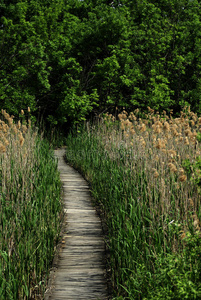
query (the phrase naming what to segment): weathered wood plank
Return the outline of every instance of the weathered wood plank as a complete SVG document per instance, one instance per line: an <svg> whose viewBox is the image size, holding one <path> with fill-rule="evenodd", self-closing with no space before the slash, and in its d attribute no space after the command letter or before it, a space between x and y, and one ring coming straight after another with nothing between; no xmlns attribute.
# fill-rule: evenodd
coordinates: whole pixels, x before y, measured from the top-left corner
<svg viewBox="0 0 201 300"><path fill-rule="evenodd" d="M53 263L53 270L51 276L51 285L45 295L45 299L57 300L68 299L86 300L93 299L108 299L108 294L105 269L105 247L102 233L101 222L97 215L95 210L92 206L90 192L88 184L78 172L65 163L63 158L64 150L56 150L55 155L58 159L58 168L63 185L64 209L66 216L66 222L64 222L63 237L63 245L59 252L57 261Z"/></svg>

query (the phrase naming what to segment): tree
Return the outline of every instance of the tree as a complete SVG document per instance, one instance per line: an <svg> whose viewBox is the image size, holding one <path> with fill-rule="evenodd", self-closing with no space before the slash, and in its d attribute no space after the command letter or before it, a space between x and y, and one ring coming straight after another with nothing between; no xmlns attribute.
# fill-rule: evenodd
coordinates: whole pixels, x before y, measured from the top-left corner
<svg viewBox="0 0 201 300"><path fill-rule="evenodd" d="M6 0L1 0L0 9L0 98L2 107L12 114L17 114L21 110L29 106L36 117L40 113L47 121L53 125L59 124L68 125L82 121L91 112L110 110L117 106L130 108L141 107L144 111L149 106L157 110L170 109L180 110L185 104L190 104L195 111L200 112L200 91L201 87L199 77L201 65L200 51L201 13L199 1L179 0L142 0L116 0L112 1L102 0L67 0L46 1L36 0L11 0L8 5Z"/></svg>

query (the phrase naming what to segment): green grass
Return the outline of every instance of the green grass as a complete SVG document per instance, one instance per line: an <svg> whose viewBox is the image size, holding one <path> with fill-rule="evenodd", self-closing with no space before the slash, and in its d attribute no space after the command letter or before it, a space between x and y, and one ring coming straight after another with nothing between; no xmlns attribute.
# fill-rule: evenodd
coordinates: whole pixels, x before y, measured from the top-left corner
<svg viewBox="0 0 201 300"><path fill-rule="evenodd" d="M189 223L184 225L189 228L185 238L181 239L182 220L184 220L185 206L181 202L179 211L177 201L180 192L173 185L171 191L171 208L164 212L163 195L158 184L149 190L145 161L138 156L138 161L134 160L133 153L130 154L129 149L125 147L112 147L110 142L114 140L109 126L102 136L102 127L88 126L79 134L74 133L68 136L66 157L71 164L85 175L86 179L90 181L93 195L101 208L108 226L107 242L110 254L108 263L110 271L114 299L201 299L201 284L199 280L201 273L200 257L201 253L200 232L193 231L192 214L189 210ZM164 179L175 182L175 177L170 174L170 179Z"/></svg>
<svg viewBox="0 0 201 300"><path fill-rule="evenodd" d="M62 215L61 184L57 167L57 163L54 158L53 151L50 150L48 142L44 140L34 131L30 127L18 128L14 123L10 122L5 136L1 135L2 142L5 142L5 138L9 143L4 152L0 153L0 183L1 181L0 190L0 299L42 299L47 284L48 274L59 238ZM20 144L19 137L21 131L23 138ZM5 128L6 121L3 123Z"/></svg>

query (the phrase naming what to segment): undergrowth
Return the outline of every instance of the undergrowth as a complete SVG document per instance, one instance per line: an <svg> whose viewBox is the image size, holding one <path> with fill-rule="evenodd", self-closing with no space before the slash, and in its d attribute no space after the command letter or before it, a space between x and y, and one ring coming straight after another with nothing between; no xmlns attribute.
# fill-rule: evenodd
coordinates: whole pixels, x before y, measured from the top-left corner
<svg viewBox="0 0 201 300"><path fill-rule="evenodd" d="M48 143L37 133L37 129L33 129L30 121L25 121L24 112L21 113L21 119L17 122L2 109L2 117L0 121L0 275L0 299L43 299L43 295L46 288L48 273L59 237L62 216L61 185L59 175L53 153L50 149Z"/></svg>
<svg viewBox="0 0 201 300"><path fill-rule="evenodd" d="M180 118L174 118L164 112L161 116L152 110L144 118L140 118L137 110L129 115L124 110L119 116L119 121L110 115L106 115L104 119L100 119L98 124L92 125L87 124L80 134L73 133L68 136L66 157L68 161L75 167L82 171L91 183L93 195L98 202L106 219L108 230L108 235L106 240L110 255L109 262L114 299L201 299L201 259L201 235L200 224L201 212L200 199L201 165L199 137L201 119L187 108L181 112Z"/></svg>

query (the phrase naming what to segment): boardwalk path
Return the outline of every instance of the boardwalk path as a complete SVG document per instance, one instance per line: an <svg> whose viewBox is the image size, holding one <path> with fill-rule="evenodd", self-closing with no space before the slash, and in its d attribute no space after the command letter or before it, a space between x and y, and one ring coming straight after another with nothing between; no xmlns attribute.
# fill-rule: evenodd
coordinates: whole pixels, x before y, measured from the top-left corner
<svg viewBox="0 0 201 300"><path fill-rule="evenodd" d="M65 163L63 156L64 156L65 150L56 150L55 155L58 159L58 168L60 172L60 176L63 183L64 191L64 206L67 216L64 231L64 237L65 243L63 248L59 255L58 260L54 274L54 288L46 295L45 299L57 300L62 299L76 300L93 299L108 299L106 279L105 280L104 259L104 244L100 220L97 215L91 204L90 198L90 194L87 183L80 174L71 167Z"/></svg>

